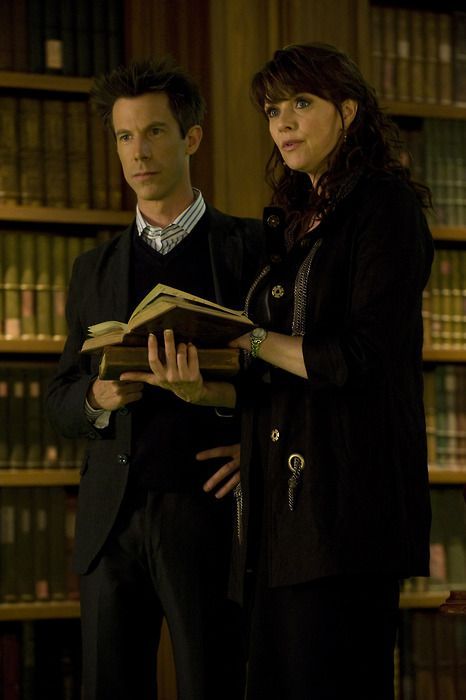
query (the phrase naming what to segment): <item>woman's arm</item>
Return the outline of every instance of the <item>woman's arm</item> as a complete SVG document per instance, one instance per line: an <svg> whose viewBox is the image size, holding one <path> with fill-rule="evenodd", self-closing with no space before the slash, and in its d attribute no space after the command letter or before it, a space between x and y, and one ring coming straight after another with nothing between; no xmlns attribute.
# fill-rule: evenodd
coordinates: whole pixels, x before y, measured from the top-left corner
<svg viewBox="0 0 466 700"><path fill-rule="evenodd" d="M259 348L258 357L266 362L300 377L307 378L308 376L304 361L302 349L303 343L302 337L294 336L290 336L274 332L268 332L267 337L261 343ZM249 334L245 334L229 343L230 347L235 347L250 351L250 341Z"/></svg>

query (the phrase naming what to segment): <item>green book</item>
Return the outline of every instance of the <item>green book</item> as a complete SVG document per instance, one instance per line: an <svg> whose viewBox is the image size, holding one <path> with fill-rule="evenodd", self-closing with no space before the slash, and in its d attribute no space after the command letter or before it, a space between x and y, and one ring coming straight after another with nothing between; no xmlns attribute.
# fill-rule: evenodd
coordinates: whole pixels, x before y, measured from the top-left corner
<svg viewBox="0 0 466 700"><path fill-rule="evenodd" d="M50 338L53 334L53 309L52 286L52 249L54 240L52 235L45 233L36 234L37 246L37 262L36 295L37 331L38 338Z"/></svg>
<svg viewBox="0 0 466 700"><path fill-rule="evenodd" d="M66 152L65 113L65 102L61 99L45 99L43 103L44 123L44 145L45 167L45 205L53 207L68 207L68 186Z"/></svg>
<svg viewBox="0 0 466 700"><path fill-rule="evenodd" d="M31 602L35 599L34 580L33 551L33 525L32 521L33 509L33 493L31 488L27 487L18 487L15 494L16 498L16 553L17 587L18 597L21 602Z"/></svg>
<svg viewBox="0 0 466 700"><path fill-rule="evenodd" d="M0 491L0 599L6 603L16 602L18 597L17 582L16 530L16 495L17 489L13 488L2 488Z"/></svg>
<svg viewBox="0 0 466 700"><path fill-rule="evenodd" d="M67 327L65 313L66 295L68 279L67 274L67 261L66 238L63 236L56 236L53 238L52 251L52 283L53 305L53 337L59 339L66 337L67 333Z"/></svg>
<svg viewBox="0 0 466 700"><path fill-rule="evenodd" d="M44 166L43 133L42 104L39 99L27 97L19 97L19 175L21 204L31 206L42 206L44 202Z"/></svg>
<svg viewBox="0 0 466 700"><path fill-rule="evenodd" d="M17 368L10 370L8 382L9 382L8 395L8 420L9 446L10 450L9 461L9 467L17 469L24 469L26 465L26 443L25 439L26 423L26 385L24 372Z"/></svg>
<svg viewBox="0 0 466 700"><path fill-rule="evenodd" d="M20 253L18 232L7 231L2 233L3 243L4 264L3 275L4 313L4 333L7 338L18 338L21 334L21 311L20 288Z"/></svg>
<svg viewBox="0 0 466 700"><path fill-rule="evenodd" d="M29 371L25 379L26 401L26 429L25 433L26 451L26 468L35 469L42 467L42 404L41 383L36 374Z"/></svg>
<svg viewBox="0 0 466 700"><path fill-rule="evenodd" d="M39 601L47 601L50 597L49 568L49 496L47 487L36 487L33 493L33 531L34 537L33 560L33 574L35 598Z"/></svg>
<svg viewBox="0 0 466 700"><path fill-rule="evenodd" d="M35 233L23 232L18 235L19 239L20 257L20 289L21 307L20 311L21 335L24 338L34 338L36 333L35 294L36 272L36 240Z"/></svg>
<svg viewBox="0 0 466 700"><path fill-rule="evenodd" d="M63 487L50 487L48 491L49 497L48 504L49 522L49 572L50 594L51 600L59 601L66 599L66 573L65 538L65 495Z"/></svg>
<svg viewBox="0 0 466 700"><path fill-rule="evenodd" d="M2 135L0 146L0 203L12 205L18 204L19 200L19 163L17 145L18 102L16 98L4 95L0 95L0 132Z"/></svg>

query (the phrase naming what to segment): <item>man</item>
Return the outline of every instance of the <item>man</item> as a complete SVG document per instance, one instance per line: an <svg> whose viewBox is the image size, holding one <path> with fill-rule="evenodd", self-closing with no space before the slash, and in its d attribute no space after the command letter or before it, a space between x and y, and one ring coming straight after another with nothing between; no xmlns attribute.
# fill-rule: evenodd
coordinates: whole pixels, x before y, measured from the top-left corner
<svg viewBox="0 0 466 700"><path fill-rule="evenodd" d="M190 159L201 143L204 102L191 78L169 59L158 62L147 61L120 68L96 80L91 96L105 123L113 130L125 178L137 195L136 218L130 227L111 241L77 258L69 288L67 311L69 334L56 376L48 389L47 406L52 424L66 437L89 436L89 447L80 485L74 562L81 577L84 700L156 698L156 656L162 620L166 616L172 639L179 697L185 700L241 698L243 694L244 666L238 610L226 598L232 507L230 497L220 498L238 481L238 426L235 416L211 408L190 406L159 389L134 382L104 381L97 378L98 357L78 355L89 325L110 319L126 320L134 307L156 283L164 283L230 307L241 308L261 252L261 227L258 221L227 216L205 203L201 193L191 187Z"/></svg>

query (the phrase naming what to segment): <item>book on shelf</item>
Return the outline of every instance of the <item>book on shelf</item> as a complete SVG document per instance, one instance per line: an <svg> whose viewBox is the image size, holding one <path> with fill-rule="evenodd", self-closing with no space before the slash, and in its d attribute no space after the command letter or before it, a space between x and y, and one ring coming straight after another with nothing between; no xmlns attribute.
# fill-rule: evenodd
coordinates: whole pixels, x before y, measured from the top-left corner
<svg viewBox="0 0 466 700"><path fill-rule="evenodd" d="M8 95L0 95L0 132L2 135L0 146L0 203L10 205L18 204L19 200L19 161L17 149L17 134L18 102L16 98Z"/></svg>
<svg viewBox="0 0 466 700"><path fill-rule="evenodd" d="M67 153L65 129L65 102L61 99L48 98L43 100L44 128L45 183L45 205L51 207L66 207L68 203Z"/></svg>
<svg viewBox="0 0 466 700"><path fill-rule="evenodd" d="M433 104L438 103L439 99L438 90L438 47L439 43L438 30L439 21L437 16L434 12L426 11L423 14L425 45L424 76L424 98L425 102Z"/></svg>
<svg viewBox="0 0 466 700"><path fill-rule="evenodd" d="M453 74L454 96L454 101L457 106L466 107L466 11L458 11L453 13L453 20L452 24L453 34Z"/></svg>
<svg viewBox="0 0 466 700"><path fill-rule="evenodd" d="M17 593L19 602L32 602L35 598L34 575L33 538L33 490L27 486L15 489L14 495L16 502L16 516L17 520L16 529L16 552L15 561L17 585Z"/></svg>
<svg viewBox="0 0 466 700"><path fill-rule="evenodd" d="M50 532L49 527L48 490L45 486L33 489L33 570L34 592L36 601L47 601L50 597L49 570L48 560Z"/></svg>
<svg viewBox="0 0 466 700"><path fill-rule="evenodd" d="M19 115L18 119L19 127L19 171L21 204L31 206L42 206L44 202L44 160L43 137L43 118L41 101L30 97L19 97Z"/></svg>
<svg viewBox="0 0 466 700"><path fill-rule="evenodd" d="M78 209L89 209L91 205L90 190L90 170L89 155L90 141L88 123L88 112L87 103L81 100L70 100L65 106L67 130L67 153L69 188L69 206Z"/></svg>
<svg viewBox="0 0 466 700"><path fill-rule="evenodd" d="M143 371L150 372L146 346L133 346L116 345L104 347L102 353L99 366L99 378L105 380L118 379L122 372L129 371ZM199 348L198 354L200 369L204 376L234 376L240 371L241 363L241 350L234 348ZM159 356L164 359L164 350L159 347Z"/></svg>
<svg viewBox="0 0 466 700"><path fill-rule="evenodd" d="M438 44L438 74L439 100L440 104L448 105L452 103L453 99L453 83L452 60L452 16L446 13L440 13L438 16L438 31L439 35Z"/></svg>
<svg viewBox="0 0 466 700"><path fill-rule="evenodd" d="M144 298L133 311L127 323L109 320L89 327L89 338L84 341L81 349L83 353L100 351L105 347L111 345L146 345L148 333L154 333L160 338L164 329L173 329L177 342L192 342L201 347L225 347L229 341L245 333L254 327L252 321L245 316L243 311L231 309L202 298L159 283Z"/></svg>

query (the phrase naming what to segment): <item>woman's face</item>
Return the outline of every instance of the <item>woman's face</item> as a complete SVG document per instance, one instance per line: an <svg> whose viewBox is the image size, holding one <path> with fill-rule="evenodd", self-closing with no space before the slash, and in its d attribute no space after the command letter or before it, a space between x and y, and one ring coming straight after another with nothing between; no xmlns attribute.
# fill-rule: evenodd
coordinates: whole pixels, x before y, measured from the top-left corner
<svg viewBox="0 0 466 700"><path fill-rule="evenodd" d="M266 103L264 109L269 122L269 129L272 137L279 150L284 161L290 169L308 174L313 182L327 169L327 159L341 137L343 129L347 128L356 114L357 104L354 100L346 100L342 106L344 123L334 104L313 94L303 92L273 103Z"/></svg>

